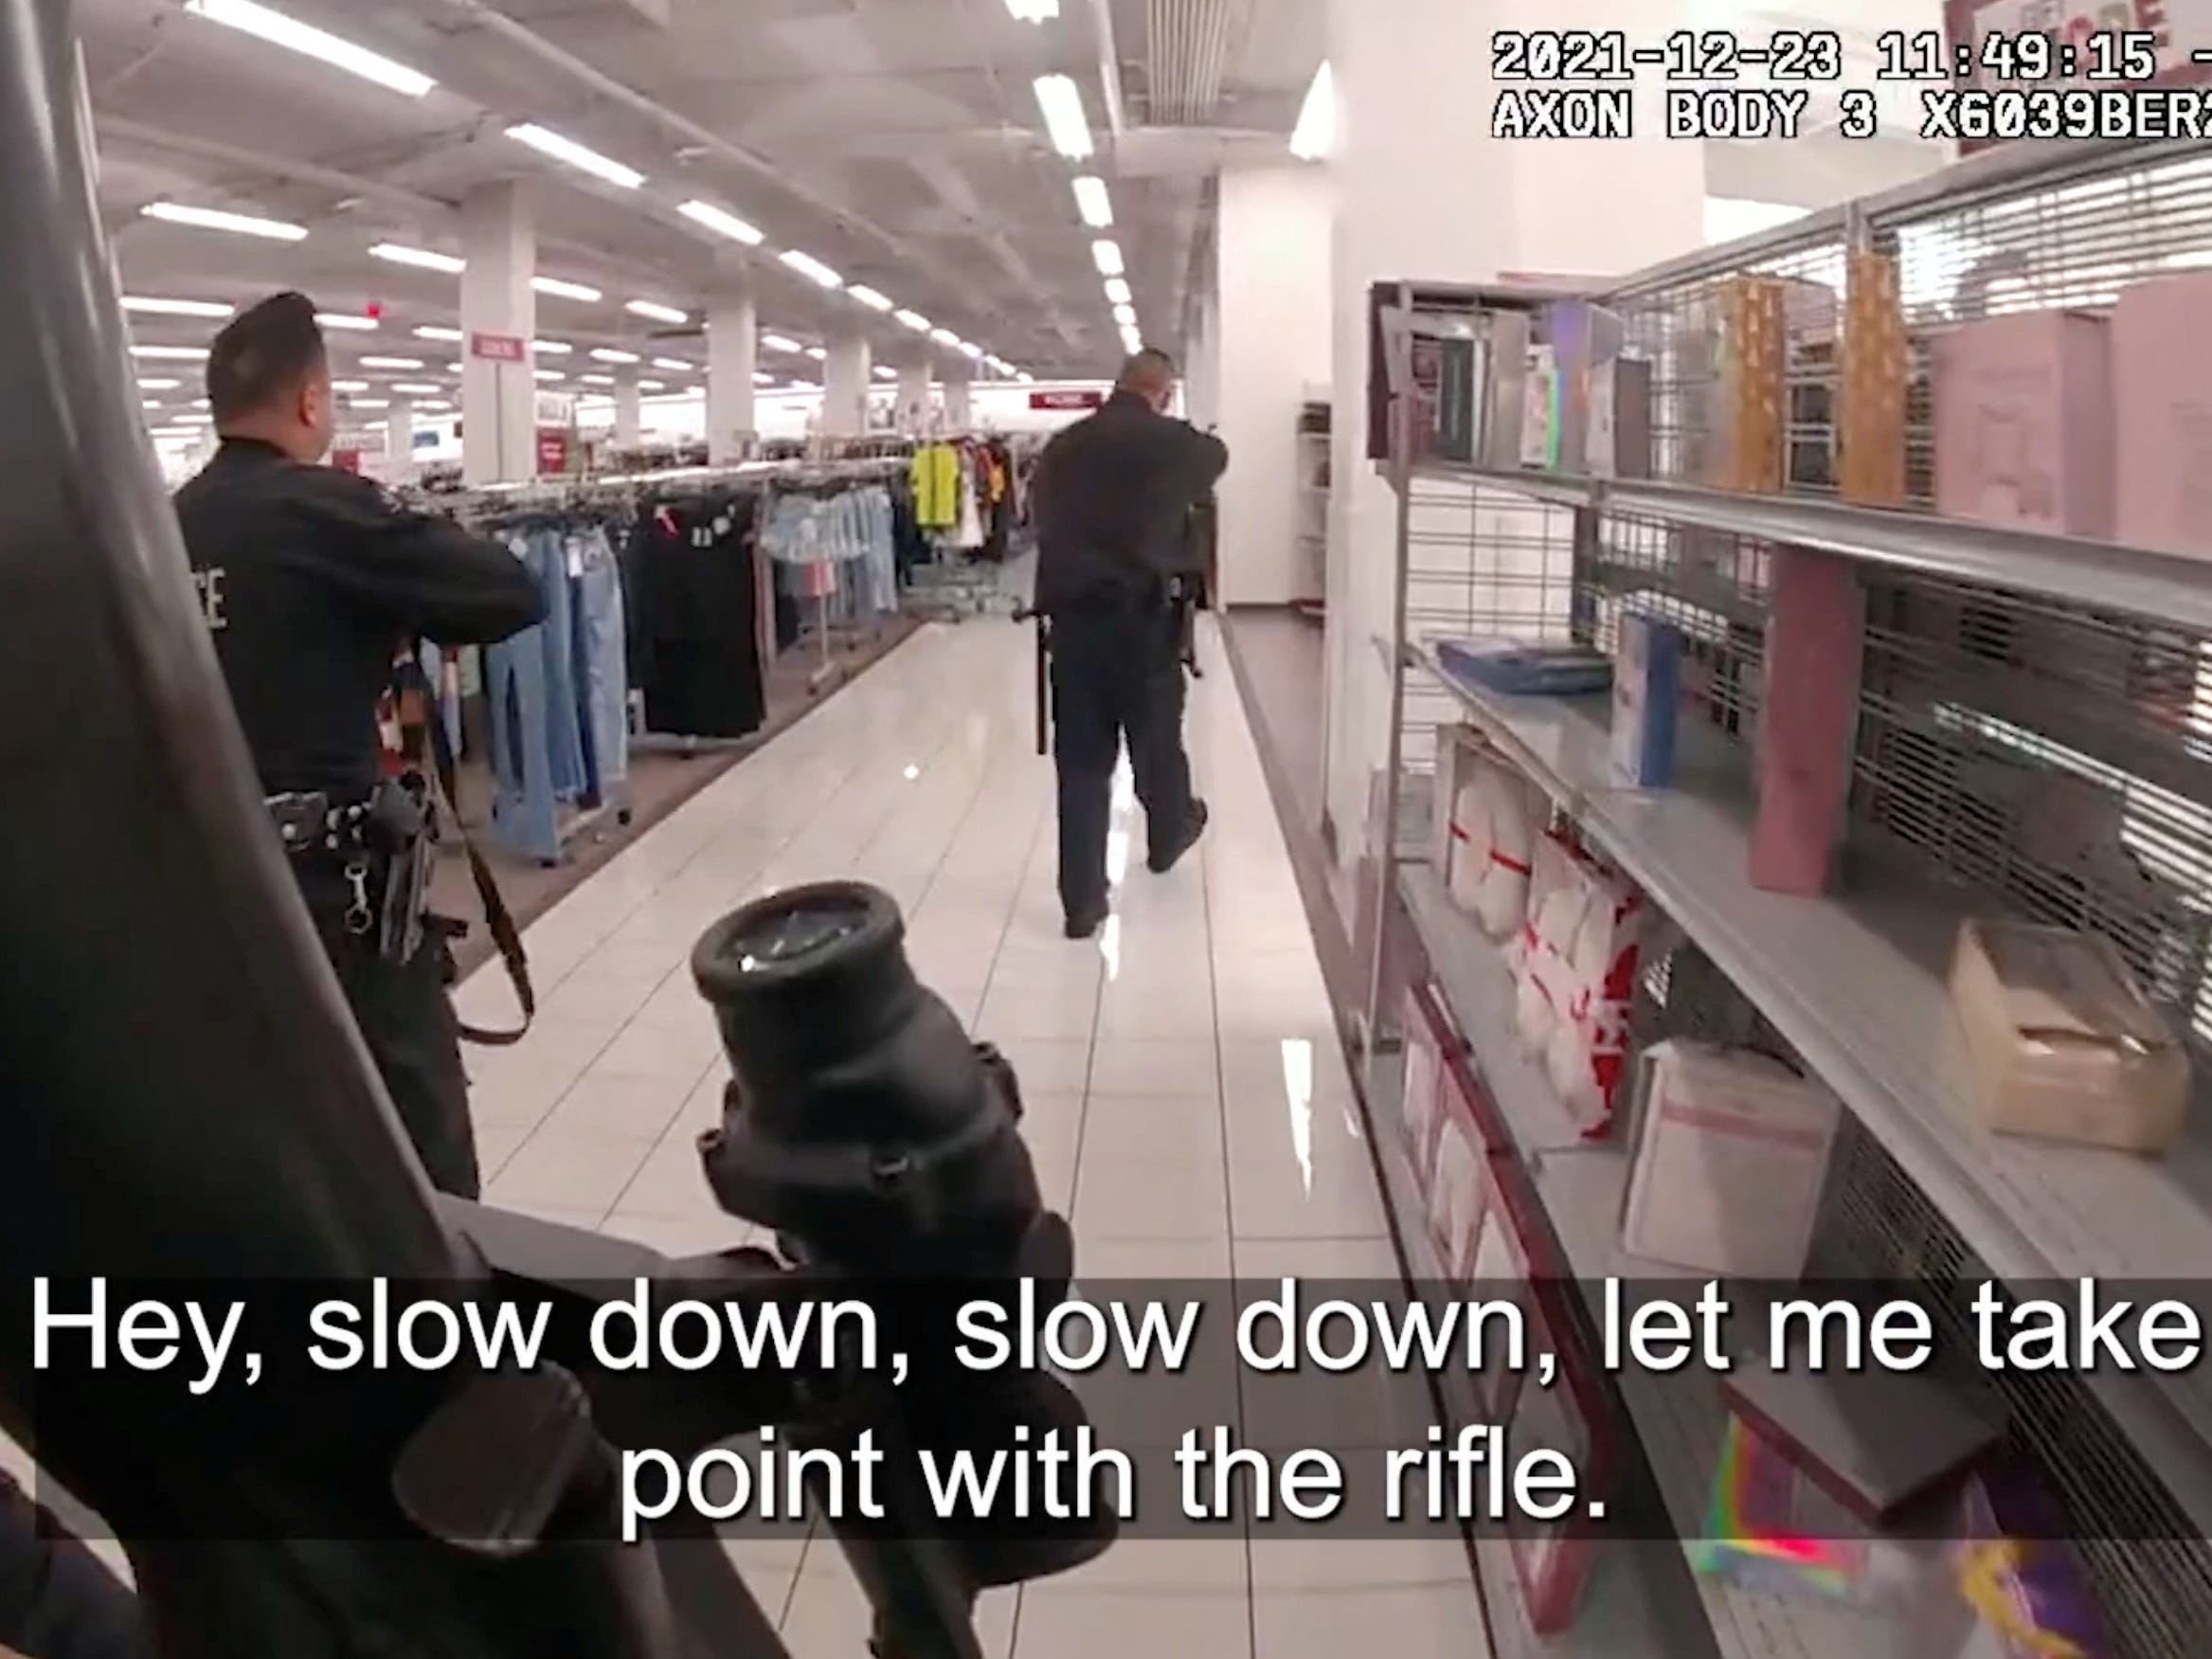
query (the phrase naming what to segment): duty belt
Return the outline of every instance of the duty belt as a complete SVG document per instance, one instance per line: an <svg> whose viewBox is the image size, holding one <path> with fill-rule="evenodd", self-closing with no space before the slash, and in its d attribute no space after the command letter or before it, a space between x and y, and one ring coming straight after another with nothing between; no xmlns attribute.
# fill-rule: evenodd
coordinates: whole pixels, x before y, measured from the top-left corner
<svg viewBox="0 0 2212 1659"><path fill-rule="evenodd" d="M339 803L323 791L290 792L267 797L264 802L287 856L298 860L325 859L336 866L347 889L342 923L349 935L365 939L374 931L379 952L395 961L409 961L422 942L423 907L426 893L430 826L420 790L402 783L387 783L366 799Z"/></svg>

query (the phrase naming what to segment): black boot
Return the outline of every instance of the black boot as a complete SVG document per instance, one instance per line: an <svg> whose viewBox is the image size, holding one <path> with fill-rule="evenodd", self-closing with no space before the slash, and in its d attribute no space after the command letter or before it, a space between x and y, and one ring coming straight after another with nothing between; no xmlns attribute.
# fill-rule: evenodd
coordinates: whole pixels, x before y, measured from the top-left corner
<svg viewBox="0 0 2212 1659"><path fill-rule="evenodd" d="M1181 831L1174 840L1166 845L1153 848L1148 857L1148 867L1154 874L1166 875L1196 845L1202 836L1209 821L1209 810L1204 801L1194 799Z"/></svg>

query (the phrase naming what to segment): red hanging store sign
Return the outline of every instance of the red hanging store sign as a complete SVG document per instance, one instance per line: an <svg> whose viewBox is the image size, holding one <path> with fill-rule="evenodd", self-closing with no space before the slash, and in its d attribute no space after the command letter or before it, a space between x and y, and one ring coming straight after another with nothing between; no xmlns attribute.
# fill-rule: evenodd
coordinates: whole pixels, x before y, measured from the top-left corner
<svg viewBox="0 0 2212 1659"><path fill-rule="evenodd" d="M527 352L526 343L522 337L478 332L470 336L470 355L474 358L500 363L519 364L526 360Z"/></svg>
<svg viewBox="0 0 2212 1659"><path fill-rule="evenodd" d="M537 474L542 477L566 475L569 470L570 453L570 433L560 428L539 428L536 437Z"/></svg>
<svg viewBox="0 0 2212 1659"><path fill-rule="evenodd" d="M1029 396L1029 407L1034 411L1080 411L1100 408L1104 401L1104 393L1095 389L1032 390Z"/></svg>

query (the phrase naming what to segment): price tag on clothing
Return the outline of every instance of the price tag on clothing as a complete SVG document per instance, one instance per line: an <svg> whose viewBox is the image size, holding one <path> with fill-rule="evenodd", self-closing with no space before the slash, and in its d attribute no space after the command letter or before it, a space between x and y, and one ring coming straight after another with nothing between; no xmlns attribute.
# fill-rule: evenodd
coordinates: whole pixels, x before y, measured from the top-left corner
<svg viewBox="0 0 2212 1659"><path fill-rule="evenodd" d="M728 534L732 527L732 521L729 515L726 514L719 516L713 521L711 529L713 537L718 539Z"/></svg>
<svg viewBox="0 0 2212 1659"><path fill-rule="evenodd" d="M580 537L570 536L566 539L566 570L569 577L580 578L584 573L584 543Z"/></svg>

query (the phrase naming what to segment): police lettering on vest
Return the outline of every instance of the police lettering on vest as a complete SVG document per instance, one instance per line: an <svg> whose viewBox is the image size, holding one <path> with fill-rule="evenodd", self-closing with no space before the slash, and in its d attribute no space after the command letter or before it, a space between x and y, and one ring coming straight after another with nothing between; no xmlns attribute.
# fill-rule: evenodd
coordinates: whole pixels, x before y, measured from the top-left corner
<svg viewBox="0 0 2212 1659"><path fill-rule="evenodd" d="M212 632L222 632L226 625L224 599L225 568L210 567L191 572L206 626Z"/></svg>

